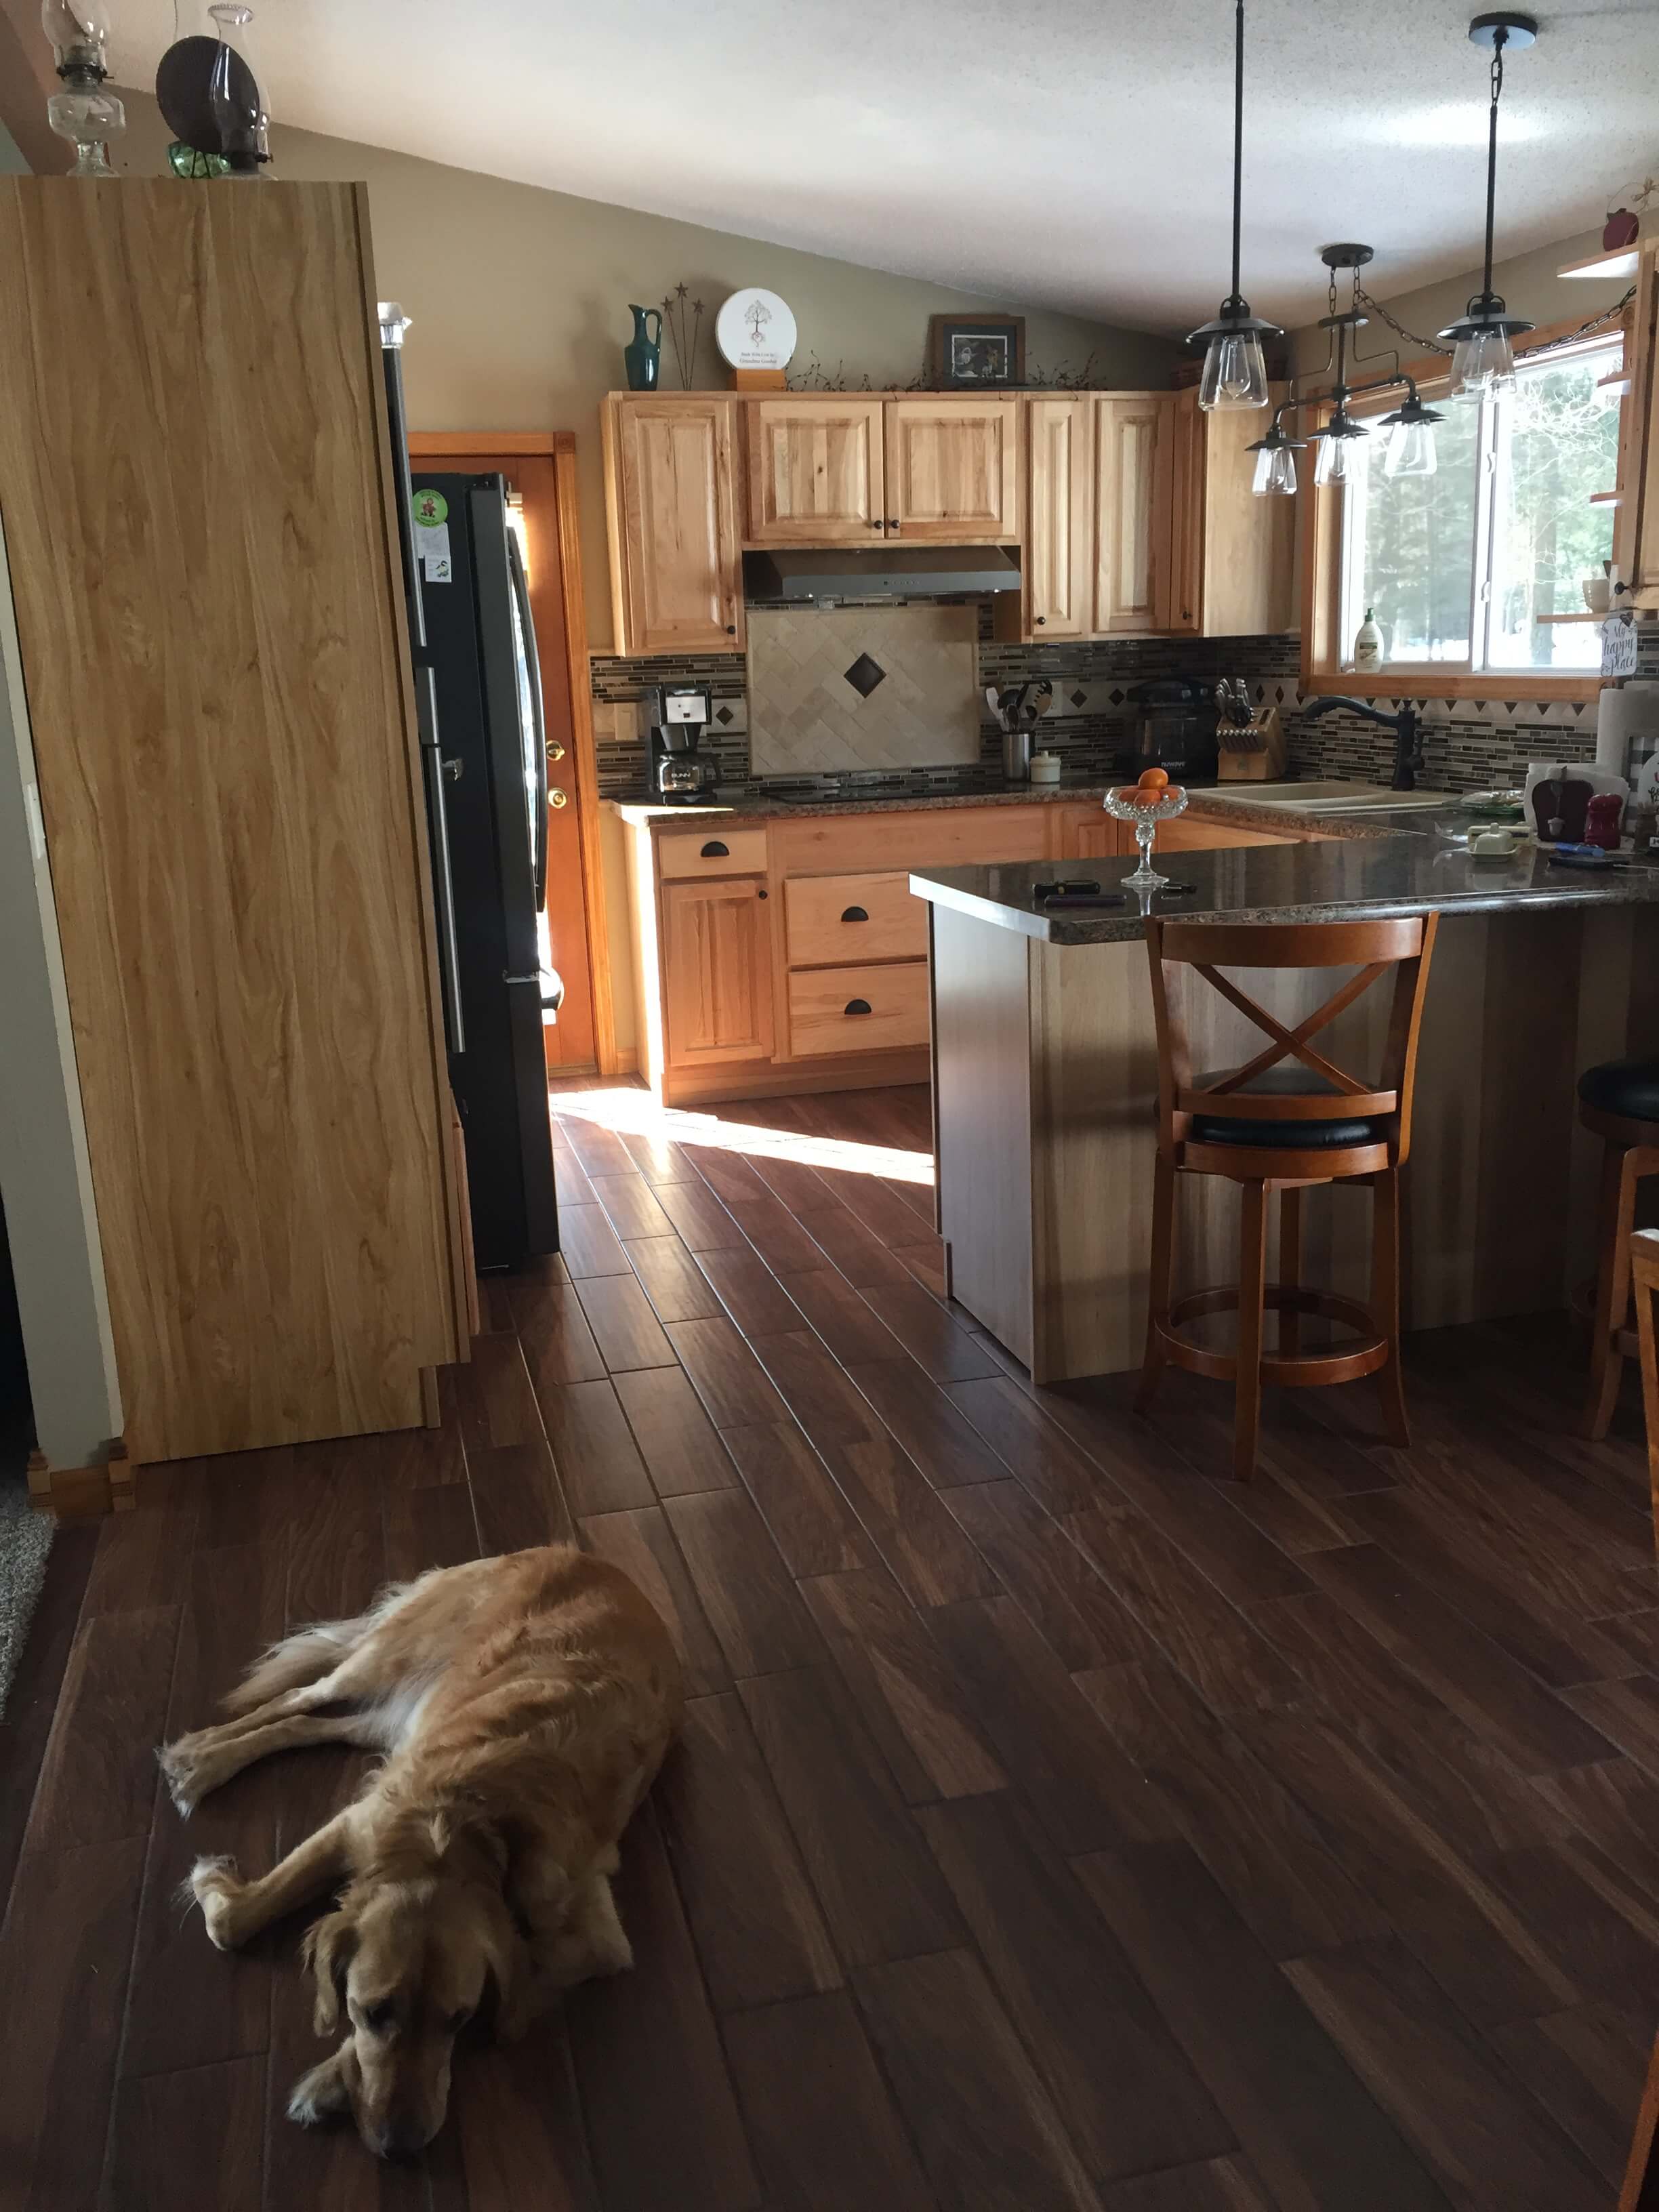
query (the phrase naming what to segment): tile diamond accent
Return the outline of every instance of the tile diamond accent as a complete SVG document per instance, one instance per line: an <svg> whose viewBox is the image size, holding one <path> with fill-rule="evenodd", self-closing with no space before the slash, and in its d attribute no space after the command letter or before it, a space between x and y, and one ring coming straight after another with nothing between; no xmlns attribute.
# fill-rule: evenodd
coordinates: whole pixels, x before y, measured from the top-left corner
<svg viewBox="0 0 1659 2212"><path fill-rule="evenodd" d="M714 719L723 726L730 724L734 718L731 708L724 704L714 710Z"/></svg>
<svg viewBox="0 0 1659 2212"><path fill-rule="evenodd" d="M1080 690L1074 690L1070 695L1071 704L1080 708L1086 702L1087 693Z"/></svg>
<svg viewBox="0 0 1659 2212"><path fill-rule="evenodd" d="M844 680L863 697L867 698L886 678L886 671L869 654L864 652L844 672Z"/></svg>

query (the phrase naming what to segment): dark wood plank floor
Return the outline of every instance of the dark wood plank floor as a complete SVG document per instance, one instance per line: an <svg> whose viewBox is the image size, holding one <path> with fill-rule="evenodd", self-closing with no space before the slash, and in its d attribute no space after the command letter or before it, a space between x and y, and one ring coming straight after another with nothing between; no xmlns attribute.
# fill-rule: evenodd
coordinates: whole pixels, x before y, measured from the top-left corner
<svg viewBox="0 0 1659 2212"><path fill-rule="evenodd" d="M1042 1392L944 1299L927 1189L754 1131L919 1150L928 1143L926 1094L901 1091L722 1109L731 1146L608 1129L592 1094L556 1100L567 1252L526 1279L490 1284L475 1360L444 1376L440 1431L143 1471L139 1511L60 1540L3 1746L0 2202L5 2208L471 2212L868 2212L927 2206L1135 2212L1409 2212L1420 2206L1588 2212L1611 2203L1659 2005L1659 1599L1634 1408L1605 1446L1571 1435L1583 1346L1565 1316L1443 1332L1411 1343L1412 1449L1382 1446L1364 1386L1273 1403L1256 1485L1228 1484L1225 1394L1177 1376L1156 1420L1137 1420L1121 1381ZM202 1720L258 1642L425 1566L573 1534L635 1573L676 1625L693 1692L684 1737L628 1840L619 1897L638 1969L580 1992L523 2048L462 2056L447 2129L420 2164L380 2168L345 2134L304 2134L281 2114L289 2083L317 2057L290 1927L234 1960L215 1954L173 1892L195 1852L227 1850L259 1869L326 1814L360 1766L319 1750L252 1769L183 1827L157 1790L151 1746Z"/></svg>

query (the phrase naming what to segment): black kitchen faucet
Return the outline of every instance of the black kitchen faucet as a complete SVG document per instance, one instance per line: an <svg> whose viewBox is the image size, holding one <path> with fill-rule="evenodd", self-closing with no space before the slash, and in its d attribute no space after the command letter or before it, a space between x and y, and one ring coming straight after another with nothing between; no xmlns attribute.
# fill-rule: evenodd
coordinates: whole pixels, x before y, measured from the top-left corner
<svg viewBox="0 0 1659 2212"><path fill-rule="evenodd" d="M1317 697L1302 710L1305 719L1312 721L1334 710L1346 710L1393 731L1395 738L1395 752L1390 788L1397 793L1414 790L1417 772L1424 767L1419 714L1410 702L1402 702L1397 714L1391 715L1361 700L1339 696Z"/></svg>

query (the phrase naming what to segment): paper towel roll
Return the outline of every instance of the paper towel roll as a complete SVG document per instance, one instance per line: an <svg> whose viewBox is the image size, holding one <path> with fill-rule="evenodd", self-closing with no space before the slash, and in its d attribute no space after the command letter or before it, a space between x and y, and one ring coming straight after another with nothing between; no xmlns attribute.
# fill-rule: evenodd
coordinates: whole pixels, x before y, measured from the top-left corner
<svg viewBox="0 0 1659 2212"><path fill-rule="evenodd" d="M1634 781L1631 766L1632 747L1636 746L1638 760L1659 749L1659 683L1650 679L1630 679L1620 687L1604 686L1599 696L1596 726L1596 766Z"/></svg>

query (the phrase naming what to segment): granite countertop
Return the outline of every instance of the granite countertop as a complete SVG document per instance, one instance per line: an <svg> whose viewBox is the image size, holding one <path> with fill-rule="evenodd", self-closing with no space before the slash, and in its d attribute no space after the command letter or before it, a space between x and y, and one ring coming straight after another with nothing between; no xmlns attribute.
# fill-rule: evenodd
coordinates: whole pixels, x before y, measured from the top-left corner
<svg viewBox="0 0 1659 2212"><path fill-rule="evenodd" d="M729 827L751 822L839 815L982 807L1009 805L1101 800L1109 789L1118 787L1122 777L1113 781L1070 782L1037 786L1022 783L995 789L963 793L882 795L863 798L837 796L803 803L778 798L758 798L730 804L674 805L659 802L605 800L626 822L637 826L672 827L678 821L694 822L715 816Z"/></svg>
<svg viewBox="0 0 1659 2212"><path fill-rule="evenodd" d="M1370 833L1354 836L1345 820L1340 836L1292 845L1154 854L1154 866L1173 880L1194 886L1193 896L1152 892L1147 908L1131 892L1121 908L1043 912L1032 904L1032 886L1063 877L1093 878L1110 892L1131 870L1127 860L969 866L913 871L909 888L924 899L1039 939L1060 945L1085 945L1137 939L1146 910L1176 918L1231 922L1316 922L1419 915L1431 911L1487 911L1551 906L1659 902L1659 866L1638 861L1602 874L1558 865L1528 844L1507 861L1477 860L1434 834L1434 817L1416 813L1410 830L1367 823Z"/></svg>
<svg viewBox="0 0 1659 2212"><path fill-rule="evenodd" d="M1121 775L1109 781L1063 781L1056 785L1018 784L991 790L939 794L876 796L866 799L840 797L805 803L767 797L726 805L680 805L607 799L603 802L631 825L665 829L713 818L729 827L774 820L915 811L935 811L1023 805L1101 802L1109 791L1120 788L1127 779ZM1394 817L1374 828L1375 817L1358 823L1352 817L1314 817L1235 795L1240 787L1189 785L1190 811L1196 817L1231 822L1241 827L1269 829L1279 833L1367 837L1389 834ZM1225 799L1214 795L1224 787Z"/></svg>

